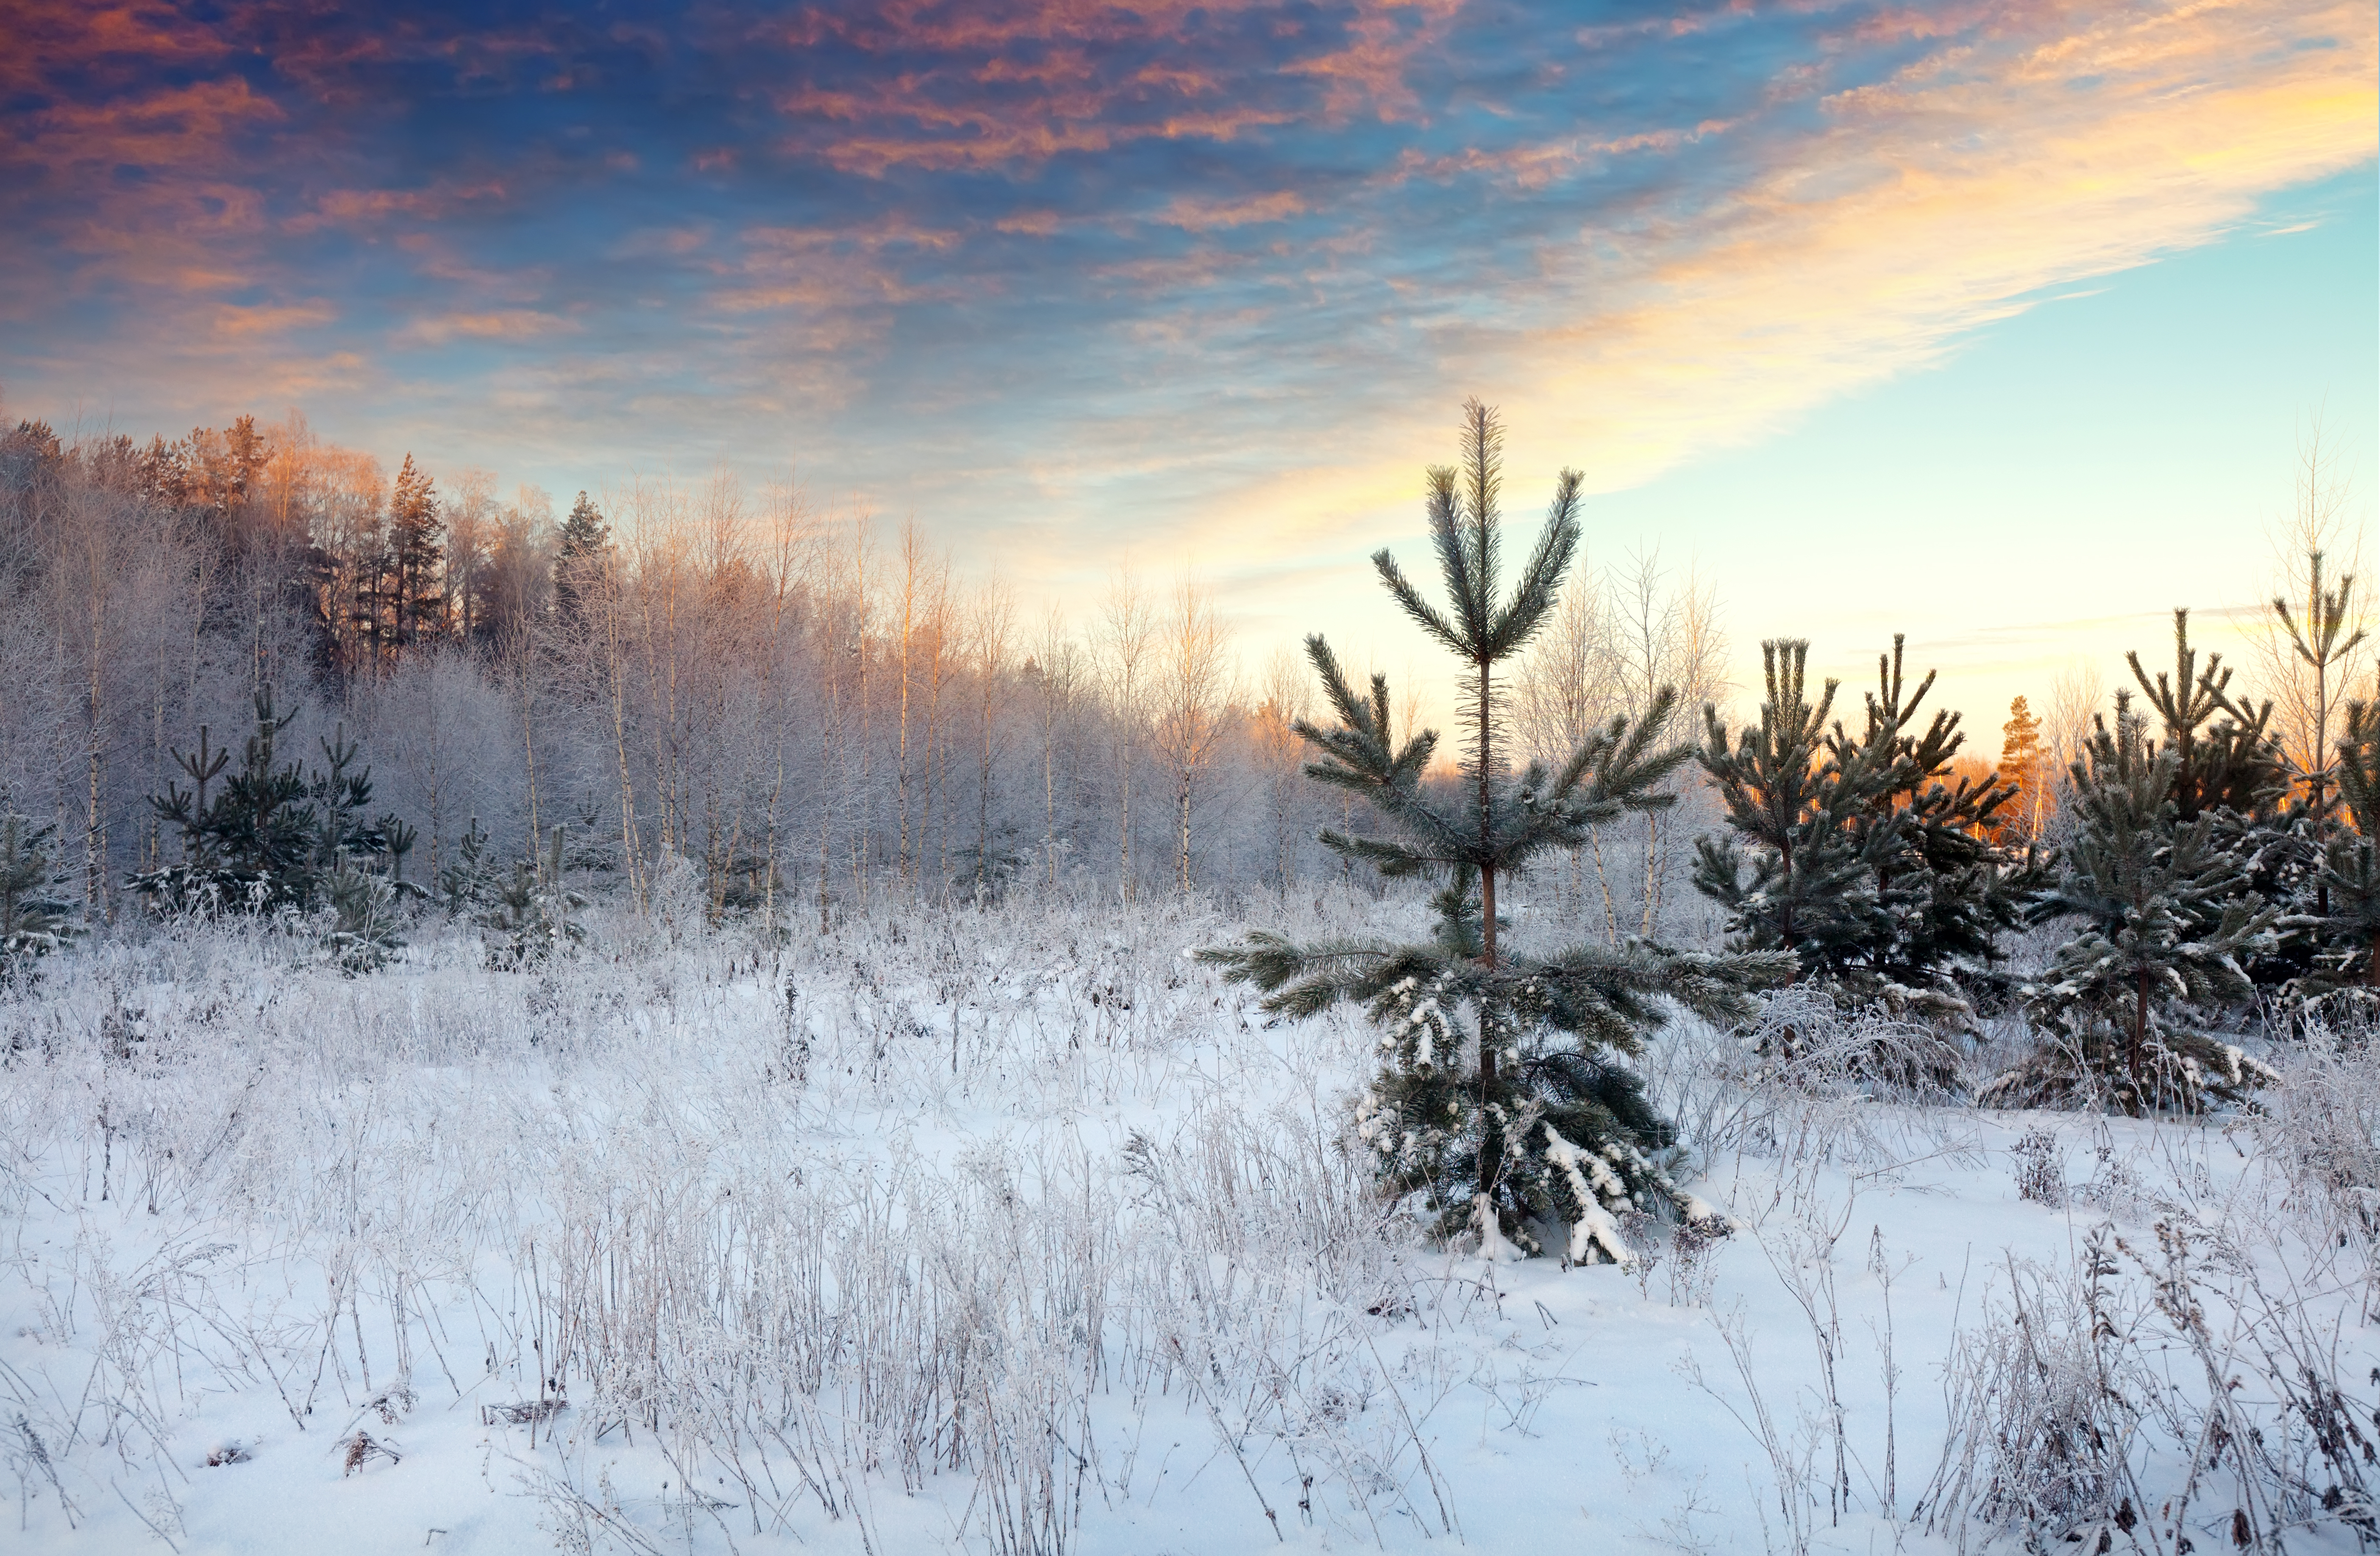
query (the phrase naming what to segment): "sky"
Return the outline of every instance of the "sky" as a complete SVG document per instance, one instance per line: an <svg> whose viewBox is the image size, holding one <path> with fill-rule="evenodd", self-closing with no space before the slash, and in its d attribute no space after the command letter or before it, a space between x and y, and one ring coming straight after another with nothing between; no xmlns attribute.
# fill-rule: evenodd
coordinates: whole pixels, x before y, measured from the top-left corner
<svg viewBox="0 0 2380 1556"><path fill-rule="evenodd" d="M1365 556L1384 542L1419 561L1422 468L1452 457L1458 406L1475 394L1503 411L1512 519L1529 532L1560 468L1585 471L1589 564L1647 554L1715 588L1747 691L1766 636L1811 638L1814 667L1856 679L1896 629L1978 726L2075 659L2160 644L2169 609L2250 610L2273 569L2262 529L2289 506L2294 458L2318 426L2370 516L2379 346L2380 16L2366 0L1621 5L1345 0L1260 5L1021 0L801 6L144 4L14 0L0 67L0 384L8 415L143 434L299 407L328 441L570 492L734 468L756 482L791 472L820 510L915 522L959 561L1086 616L1117 568L1210 583L1250 659L1318 627L1363 661L1430 674L1428 650L1381 602Z"/></svg>

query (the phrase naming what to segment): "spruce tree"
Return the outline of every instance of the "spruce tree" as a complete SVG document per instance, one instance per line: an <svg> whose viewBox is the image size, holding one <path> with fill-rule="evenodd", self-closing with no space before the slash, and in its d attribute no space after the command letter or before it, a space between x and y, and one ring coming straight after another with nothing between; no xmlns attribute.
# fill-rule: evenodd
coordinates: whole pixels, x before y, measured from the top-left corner
<svg viewBox="0 0 2380 1556"><path fill-rule="evenodd" d="M1435 877L1436 934L1423 944L1347 940L1304 946L1264 931L1200 956L1267 991L1266 1008L1295 1017L1356 999L1381 1030L1381 1068L1358 1103L1358 1126L1384 1187L1422 1203L1440 1237L1474 1234L1488 1256L1543 1251L1543 1232L1555 1225L1567 1260L1626 1259L1616 1216L1661 1210L1721 1223L1676 1185L1664 1163L1675 1137L1624 1061L1673 1003L1723 1022L1748 1015L1750 992L1791 977L1789 957L1688 954L1641 942L1530 955L1507 946L1496 892L1545 851L1582 845L1589 827L1673 802L1658 786L1693 754L1652 745L1675 699L1666 689L1640 721L1613 720L1555 768L1539 761L1511 772L1496 668L1521 650L1547 617L1578 543L1579 474L1562 472L1542 532L1510 597L1500 596L1500 431L1493 412L1475 400L1465 405L1463 462L1428 471L1428 519L1449 604L1427 602L1384 549L1371 559L1385 587L1412 618L1461 662L1464 751L1451 793L1424 781L1439 738L1433 730L1393 743L1388 680L1375 675L1367 697L1355 693L1323 638L1307 639L1308 654L1338 720L1331 728L1299 720L1295 732L1318 752L1306 774L1368 802L1383 833L1322 833L1327 846L1390 878Z"/></svg>
<svg viewBox="0 0 2380 1556"><path fill-rule="evenodd" d="M2070 1105L2098 1101L2136 1116L2160 1110L2199 1111L2211 1100L2236 1100L2272 1074L2207 1028L2208 1018L2251 999L2255 990L2241 963L2271 942L2277 914L2251 891L2237 857L2220 842L2216 813L2182 816L2184 747L2179 738L2152 743L2145 718L2119 693L2114 729L2102 720L2071 772L2077 829L2058 877L2034 911L2040 920L2079 919L2079 932L2058 948L2045 974L2023 991L2028 1017L2045 1037L2027 1060L1985 1087L1984 1100L1998 1106Z"/></svg>

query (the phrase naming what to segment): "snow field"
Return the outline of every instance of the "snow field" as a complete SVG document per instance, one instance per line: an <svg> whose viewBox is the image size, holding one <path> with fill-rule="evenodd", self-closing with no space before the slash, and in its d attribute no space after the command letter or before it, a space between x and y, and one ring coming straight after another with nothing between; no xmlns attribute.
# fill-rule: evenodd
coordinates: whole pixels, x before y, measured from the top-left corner
<svg viewBox="0 0 2380 1556"><path fill-rule="evenodd" d="M1946 1550L2097 1532L2110 1486L2141 1512L2113 1547L2224 1549L2237 1510L2301 1551L2356 1548L2322 1490L2301 1372L2349 1397L2373 1434L2372 1136L2380 1081L2368 1056L2302 1054L2263 1122L2158 1124L1876 1103L1828 1073L1762 1075L1724 1035L1681 1027L1646 1061L1699 1159L1698 1191L1742 1226L1706 1250L1630 1225L1631 1267L1496 1263L1426 1248L1371 1197L1347 1124L1376 1038L1352 1013L1277 1025L1183 954L1237 927L1201 909L1017 908L883 917L773 952L746 938L596 920L595 951L540 972L486 972L467 940L429 935L386 973L342 979L270 932L214 930L84 947L0 998L0 1541L30 1550L1192 1552L1346 1550ZM2262 1434L2263 1454L2205 1453L2215 1417Z"/></svg>

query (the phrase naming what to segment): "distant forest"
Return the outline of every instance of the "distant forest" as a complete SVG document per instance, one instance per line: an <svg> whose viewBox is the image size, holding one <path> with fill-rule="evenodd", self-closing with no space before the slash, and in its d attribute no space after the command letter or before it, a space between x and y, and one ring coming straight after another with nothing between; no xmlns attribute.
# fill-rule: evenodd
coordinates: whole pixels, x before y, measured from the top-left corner
<svg viewBox="0 0 2380 1556"><path fill-rule="evenodd" d="M370 772L367 825L350 840L431 887L468 857L523 859L564 827L571 866L648 905L657 894L812 923L881 900L984 900L1023 888L1145 900L1154 893L1288 892L1334 881L1376 889L1313 840L1352 803L1305 782L1295 723L1315 711L1308 667L1287 644L1249 671L1195 578L1118 578L1075 614L1026 614L1002 579L961 577L913 525L887 538L863 518L823 517L793 490L747 491L732 476L555 499L475 469L443 472L323 444L297 415L140 442L125 434L65 440L39 420L0 433L0 808L42 825L61 892L97 919L140 906L133 881L183 862L191 836L153 802L190 789L201 749L238 752L271 696L280 756L312 773ZM1670 739L1699 740L1706 703L1730 710L1729 650L1711 590L1650 556L1594 554L1510 682L1506 710L1521 754L1567 751L1612 715L1635 716L1676 687ZM1720 914L1686 886L1696 835L1720 820L1706 778L1691 765L1670 780L1679 806L1617 822L1536 875L1531 889L1600 937L1715 933ZM2104 701L2101 678L2080 669L1959 756L1957 771L2014 789L1990 823L2010 845L2049 841L2059 830L2065 772ZM2369 675L2367 659L2328 667L2319 687L2289 650L2283 621L2254 676L2277 706L2272 730L2304 772ZM2338 541L2346 503L2317 447L2283 547L2299 560Z"/></svg>

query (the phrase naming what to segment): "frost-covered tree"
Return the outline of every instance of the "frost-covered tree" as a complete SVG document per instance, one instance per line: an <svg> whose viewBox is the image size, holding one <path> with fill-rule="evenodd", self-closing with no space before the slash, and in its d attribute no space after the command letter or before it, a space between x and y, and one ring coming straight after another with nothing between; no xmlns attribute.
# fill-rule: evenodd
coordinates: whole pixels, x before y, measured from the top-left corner
<svg viewBox="0 0 2380 1556"><path fill-rule="evenodd" d="M22 816L11 813L0 818L0 980L14 976L33 959L58 949L73 932L71 905L54 893L57 874L48 846L54 828L34 825Z"/></svg>
<svg viewBox="0 0 2380 1556"><path fill-rule="evenodd" d="M2174 612L2174 671L2149 675L2136 651L2126 662L2166 745L2175 755L2170 789L2178 823L2210 820L2208 848L2228 856L2241 874L2241 888L2277 910L2271 933L2243 953L2243 968L2256 987L2286 995L2300 993L2317 974L2315 920L2320 914L2325 827L2320 808L2291 793L2289 770L2271 728L2275 705L2235 697L2228 689L2233 675L2218 652L2201 657L2189 640L2187 610Z"/></svg>
<svg viewBox="0 0 2380 1556"><path fill-rule="evenodd" d="M244 744L240 764L225 775L229 753L212 749L204 725L197 753L174 752L175 759L194 783L189 791L169 783L166 793L151 798L158 817L180 832L184 857L179 863L135 875L130 884L144 896L174 906L269 906L303 902L311 890L317 839L307 779L298 762L281 760L278 742L296 714L277 711L273 691L269 686L254 695L255 727ZM222 787L210 801L206 785L221 775Z"/></svg>
<svg viewBox="0 0 2380 1556"><path fill-rule="evenodd" d="M587 904L584 896L568 887L565 880L566 827L555 826L544 853L518 863L488 908L478 916L479 926L489 934L486 955L492 968L517 970L541 964L558 951L583 942L585 933L575 914Z"/></svg>
<svg viewBox="0 0 2380 1556"><path fill-rule="evenodd" d="M1463 463L1428 471L1428 517L1449 605L1427 602L1383 549L1372 558L1384 585L1424 631L1461 660L1465 750L1451 791L1425 781L1439 735L1428 730L1395 744L1386 676L1357 695L1322 638L1308 638L1308 654L1337 719L1328 729L1301 719L1296 732L1319 753L1306 773L1367 801L1383 833L1323 832L1325 845L1390 878L1437 877L1435 935L1426 943L1337 942L1305 946L1262 931L1201 956L1267 991L1267 1008L1298 1016L1356 999L1380 1030L1380 1069L1359 1103L1359 1127L1386 1188L1421 1202L1442 1237L1473 1234L1488 1256L1542 1252L1549 1230L1570 1261L1625 1260L1616 1216L1632 1210L1717 1219L1674 1182L1664 1162L1675 1138L1625 1062L1671 1002L1722 1021L1747 1014L1750 991L1791 978L1790 957L1685 953L1642 942L1530 955L1503 944L1495 891L1548 850L1578 846L1589 827L1673 803L1658 785L1693 755L1687 748L1655 748L1652 739L1676 699L1664 691L1643 719L1607 723L1556 768L1536 761L1516 776L1508 770L1497 667L1522 650L1551 609L1578 543L1579 474L1560 475L1544 529L1510 596L1500 595L1500 428L1492 410L1474 400L1465 407Z"/></svg>
<svg viewBox="0 0 2380 1556"><path fill-rule="evenodd" d="M1805 691L1806 642L1782 639L1764 644L1765 699L1757 723L1731 734L1714 710L1706 710L1702 760L1726 809L1729 833L1698 840L1694 885L1727 912L1728 930L1738 949L1790 952L1802 978L1850 1009L1878 1005L1954 1033L1973 1027L1971 987L1989 982L2001 935L2015 927L2036 876L1992 837L1992 819L2013 791L1995 777L1958 778L1950 766L1963 740L1958 713L1937 710L1922 727L1915 719L1934 676L1907 686L1900 637L1880 659L1877 689L1865 697L1864 723L1856 735L1830 716L1839 684L1829 680L1814 704ZM1950 1053L1946 1047L1933 1077L1946 1079Z"/></svg>
<svg viewBox="0 0 2380 1556"><path fill-rule="evenodd" d="M2100 1101L2134 1116L2168 1109L2197 1111L2212 1100L2236 1100L2272 1072L2209 1029L2209 1017L2251 999L2254 990L2241 962L2271 941L2277 912L2250 891L2237 857L2219 844L2213 812L2184 819L2176 788L2185 760L2180 741L2154 742L2127 695L2119 695L2114 729L2101 722L2072 772L2077 829L2057 881L2035 910L2038 918L2077 920L2077 932L2057 950L2046 973L2022 991L2040 1040L2029 1058L1985 1087L1985 1099L1998 1105L2070 1105Z"/></svg>
<svg viewBox="0 0 2380 1556"><path fill-rule="evenodd" d="M2337 760L2328 775L2354 830L2335 829L2326 845L2320 877L2320 894L2313 923L2323 943L2316 974L2307 980L2306 992L2321 995L2352 988L2367 998L2380 997L2380 707L2358 701L2347 706L2344 736L2336 744Z"/></svg>

